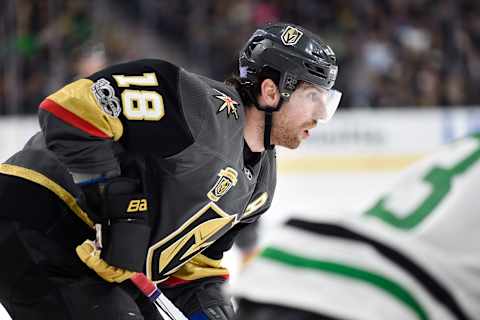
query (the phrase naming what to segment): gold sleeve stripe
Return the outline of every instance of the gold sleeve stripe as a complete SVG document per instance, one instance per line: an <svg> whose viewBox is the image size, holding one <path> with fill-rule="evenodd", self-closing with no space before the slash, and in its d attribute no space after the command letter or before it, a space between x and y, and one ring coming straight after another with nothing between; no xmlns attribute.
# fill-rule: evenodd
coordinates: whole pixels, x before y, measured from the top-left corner
<svg viewBox="0 0 480 320"><path fill-rule="evenodd" d="M62 120L94 136L104 138L111 138L116 141L123 135L123 127L121 122L118 118L111 116L104 112L97 102L93 94L91 89L93 82L87 79L81 79L67 85L58 91L48 97L41 103L40 107L50 112Z"/></svg>
<svg viewBox="0 0 480 320"><path fill-rule="evenodd" d="M221 260L217 260L211 259L203 255L197 255L185 264L170 277L173 277L185 281L191 281L203 278L210 277L218 276L228 278L229 274L229 270L221 266ZM167 278L167 283L169 282Z"/></svg>
<svg viewBox="0 0 480 320"><path fill-rule="evenodd" d="M86 212L81 209L76 200L74 196L67 191L62 187L47 177L40 173L30 169L25 168L18 166L7 164L0 164L0 173L12 176L19 177L31 181L40 185L48 189L57 195L60 199L64 201L71 210L85 223L89 226L93 228L94 224L92 220L88 216Z"/></svg>

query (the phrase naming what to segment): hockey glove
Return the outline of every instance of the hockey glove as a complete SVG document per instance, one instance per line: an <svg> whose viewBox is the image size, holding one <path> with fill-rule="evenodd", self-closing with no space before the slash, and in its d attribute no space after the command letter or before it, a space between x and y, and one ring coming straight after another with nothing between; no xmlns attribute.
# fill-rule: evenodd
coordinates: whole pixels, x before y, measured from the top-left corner
<svg viewBox="0 0 480 320"><path fill-rule="evenodd" d="M149 215L149 203L146 194L143 192L141 184L138 180L134 179L120 177L111 180L104 184L102 192L102 207L101 211L103 215L101 223L101 234L97 236L97 241L101 249L101 258L105 260L108 264L118 267L138 272L142 271L149 243L150 234Z"/></svg>
<svg viewBox="0 0 480 320"><path fill-rule="evenodd" d="M102 259L100 257L100 250L96 248L95 243L90 240L85 240L83 244L76 247L76 252L79 257L88 267L96 272L100 277L109 282L115 282L120 283L126 280L131 278L136 273L130 271L115 267L110 265Z"/></svg>
<svg viewBox="0 0 480 320"><path fill-rule="evenodd" d="M222 306L213 306L205 308L203 311L196 312L189 317L189 320L231 320L235 318L233 307L230 305L224 305Z"/></svg>

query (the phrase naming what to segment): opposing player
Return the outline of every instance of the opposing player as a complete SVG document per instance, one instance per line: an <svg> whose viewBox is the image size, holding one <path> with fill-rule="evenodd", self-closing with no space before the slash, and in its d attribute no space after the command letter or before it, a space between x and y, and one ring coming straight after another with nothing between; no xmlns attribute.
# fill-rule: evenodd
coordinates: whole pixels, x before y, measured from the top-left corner
<svg viewBox="0 0 480 320"><path fill-rule="evenodd" d="M477 319L480 314L480 232L479 198L480 178L480 134L476 134L454 142L410 167L392 188L356 220L322 221L292 219L276 232L268 245L240 277L233 291L240 300L239 319L297 319L301 320L318 319L388 319L392 320L425 319Z"/></svg>
<svg viewBox="0 0 480 320"><path fill-rule="evenodd" d="M257 218L270 207L276 183L275 144L295 149L319 122L328 121L337 107L341 93L332 89L338 72L334 53L319 37L298 26L287 24L273 24L256 30L239 54L240 73L225 84L197 75L162 60L141 60L113 66L67 85L45 99L40 106L41 133L33 137L26 147L0 166L0 253L0 299L14 319L158 319L155 309L126 281L136 272L145 272L189 319L231 319L233 315L231 303L221 292L221 285L228 277L228 271L220 265L223 253L230 248L237 232Z"/></svg>

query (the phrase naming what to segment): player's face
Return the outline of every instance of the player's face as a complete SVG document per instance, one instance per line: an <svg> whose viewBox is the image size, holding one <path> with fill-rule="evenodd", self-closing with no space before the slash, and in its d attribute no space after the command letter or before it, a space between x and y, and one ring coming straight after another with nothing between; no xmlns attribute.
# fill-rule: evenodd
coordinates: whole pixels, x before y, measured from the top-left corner
<svg viewBox="0 0 480 320"><path fill-rule="evenodd" d="M271 140L273 144L283 146L292 149L297 148L303 140L307 139L310 135L310 130L316 127L318 120L326 119L327 115L326 107L328 94L328 91L320 87L305 83L301 83L292 94L289 100L285 102L280 111L274 113Z"/></svg>

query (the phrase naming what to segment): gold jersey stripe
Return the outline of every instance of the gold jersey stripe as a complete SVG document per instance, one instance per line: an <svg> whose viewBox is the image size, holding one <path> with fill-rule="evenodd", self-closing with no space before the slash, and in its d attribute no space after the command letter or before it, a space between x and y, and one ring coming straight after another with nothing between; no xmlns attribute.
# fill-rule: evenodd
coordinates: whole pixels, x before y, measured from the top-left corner
<svg viewBox="0 0 480 320"><path fill-rule="evenodd" d="M314 172L343 171L351 172L364 171L396 171L401 170L424 156L418 153L414 155L360 155L347 156L308 156L292 159L282 159L279 156L278 166L279 172L283 174L305 173Z"/></svg>
<svg viewBox="0 0 480 320"><path fill-rule="evenodd" d="M221 260L217 260L211 259L203 255L199 254L183 265L181 268L171 275L176 278L186 281L191 281L203 278L217 276L229 276L229 270L221 266Z"/></svg>
<svg viewBox="0 0 480 320"><path fill-rule="evenodd" d="M99 106L91 90L93 83L90 79L81 79L67 85L47 98L53 101L67 110L93 126L104 133L109 137L116 141L123 135L123 127L120 120L103 112L101 106Z"/></svg>
<svg viewBox="0 0 480 320"><path fill-rule="evenodd" d="M86 212L81 209L76 200L75 197L58 184L52 180L40 173L33 170L14 165L6 164L0 164L0 173L25 179L38 184L48 189L57 195L60 199L64 201L71 210L85 223L89 226L93 228L94 224L92 220L88 216Z"/></svg>

